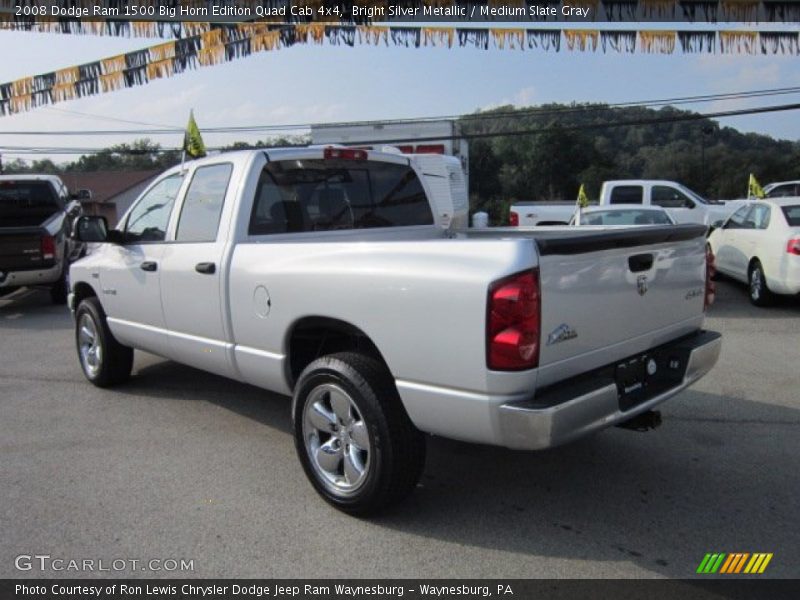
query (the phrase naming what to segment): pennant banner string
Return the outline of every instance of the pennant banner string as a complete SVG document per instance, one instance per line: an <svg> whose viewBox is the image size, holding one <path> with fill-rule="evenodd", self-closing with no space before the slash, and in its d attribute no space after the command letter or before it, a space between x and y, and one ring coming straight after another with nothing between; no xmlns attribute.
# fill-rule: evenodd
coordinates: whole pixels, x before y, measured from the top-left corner
<svg viewBox="0 0 800 600"><path fill-rule="evenodd" d="M705 53L766 55L781 54L796 56L800 53L800 31L710 31L630 30L485 28L441 27L408 27L309 23L293 25L262 23L219 24L195 22L181 24L181 37L143 49L0 84L0 116L23 112L41 106L136 86L182 73L187 70L230 62L257 53L305 44L353 47L357 45L379 46L495 49L500 50L558 52L565 48L571 52L634 53L673 54L677 51L687 54ZM169 27L160 33L172 35L178 31L177 27ZM651 5L655 11L659 5L653 0Z"/></svg>

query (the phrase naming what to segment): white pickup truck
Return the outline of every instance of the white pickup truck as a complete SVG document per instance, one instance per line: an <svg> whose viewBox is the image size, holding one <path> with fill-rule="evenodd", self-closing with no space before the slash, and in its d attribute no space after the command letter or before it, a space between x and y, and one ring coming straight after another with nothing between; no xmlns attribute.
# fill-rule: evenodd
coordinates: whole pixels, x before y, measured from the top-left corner
<svg viewBox="0 0 800 600"><path fill-rule="evenodd" d="M82 217L75 227L76 239L99 243L88 256L72 265L70 303L75 316L77 353L84 375L98 387L121 383L132 374L133 347L292 397L297 456L315 489L331 504L350 513L369 513L403 497L415 487L424 465L426 432L460 440L523 449L549 448L615 424L649 424L658 415L650 409L704 376L718 360L722 338L703 329L705 308L713 296L704 227L692 225L616 230L586 227L532 233L514 229L475 231L454 226L466 220L464 176L456 159L409 156L336 147L223 153L168 170L149 187L111 232L101 217ZM438 208L456 206L458 214L444 215Z"/></svg>
<svg viewBox="0 0 800 600"><path fill-rule="evenodd" d="M599 205L630 204L653 205L662 207L678 223L697 223L707 225L726 218L746 200L736 200L725 202L712 202L703 198L688 188L676 182L659 180L618 180L604 182L601 191ZM569 202L521 202L511 206L509 220L510 226L539 226L568 224L576 209L576 201Z"/></svg>

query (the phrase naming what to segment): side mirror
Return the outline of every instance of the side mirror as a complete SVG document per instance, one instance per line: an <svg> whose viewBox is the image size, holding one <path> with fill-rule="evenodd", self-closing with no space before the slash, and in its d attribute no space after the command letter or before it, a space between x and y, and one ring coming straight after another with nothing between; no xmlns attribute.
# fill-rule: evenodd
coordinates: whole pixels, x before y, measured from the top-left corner
<svg viewBox="0 0 800 600"><path fill-rule="evenodd" d="M68 205L67 212L67 216L73 219L77 218L82 212L82 208L79 202L73 201Z"/></svg>
<svg viewBox="0 0 800 600"><path fill-rule="evenodd" d="M691 200L687 199L684 203L684 208L690 209L694 209L695 207L695 203Z"/></svg>
<svg viewBox="0 0 800 600"><path fill-rule="evenodd" d="M84 201L91 200L92 196L92 192L87 189L80 189L70 194L70 198L74 200Z"/></svg>
<svg viewBox="0 0 800 600"><path fill-rule="evenodd" d="M107 221L105 217L99 216L83 216L74 221L71 237L75 240L83 242L89 242L100 243L113 240L110 239Z"/></svg>

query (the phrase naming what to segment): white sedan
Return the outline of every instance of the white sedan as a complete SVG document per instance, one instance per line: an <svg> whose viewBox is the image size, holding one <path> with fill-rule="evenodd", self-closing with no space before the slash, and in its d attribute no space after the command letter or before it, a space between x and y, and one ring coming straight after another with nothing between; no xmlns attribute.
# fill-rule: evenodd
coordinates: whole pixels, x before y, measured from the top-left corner
<svg viewBox="0 0 800 600"><path fill-rule="evenodd" d="M725 222L716 222L709 238L709 244L716 258L716 268L723 274L748 284L751 302L758 306L768 305L775 294L795 295L800 293L800 197L786 197L763 200L740 207Z"/></svg>
<svg viewBox="0 0 800 600"><path fill-rule="evenodd" d="M674 219L662 208L658 206L644 206L640 204L616 204L612 206L590 206L582 209L574 215L570 221L569 225L593 225L616 226L661 225L670 225L675 224Z"/></svg>

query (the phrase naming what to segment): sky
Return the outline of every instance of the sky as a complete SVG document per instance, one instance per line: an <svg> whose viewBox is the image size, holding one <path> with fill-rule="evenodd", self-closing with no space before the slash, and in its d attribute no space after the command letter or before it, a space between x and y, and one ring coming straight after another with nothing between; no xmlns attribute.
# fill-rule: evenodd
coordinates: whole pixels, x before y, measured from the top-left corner
<svg viewBox="0 0 800 600"><path fill-rule="evenodd" d="M390 119L455 115L507 104L526 106L550 102L627 102L800 85L798 56L694 55L677 52L671 55L626 54L531 50L349 46L298 46L257 54L233 62L192 71L138 87L62 103L18 115L0 117L0 147L31 145L97 147L133 141L131 136L34 137L8 134L12 131L130 129L138 126L113 120L122 119L155 125L184 127L191 108L201 129L205 127ZM149 46L157 40L0 31L0 83ZM764 133L785 139L800 140L800 115L797 111L727 118L720 123L743 131ZM800 94L751 100L721 101L683 107L704 112L800 101ZM208 146L265 138L264 134L207 134L203 136ZM181 134L153 137L164 146L181 146ZM3 159L32 158L3 150ZM52 156L57 162L74 157Z"/></svg>

